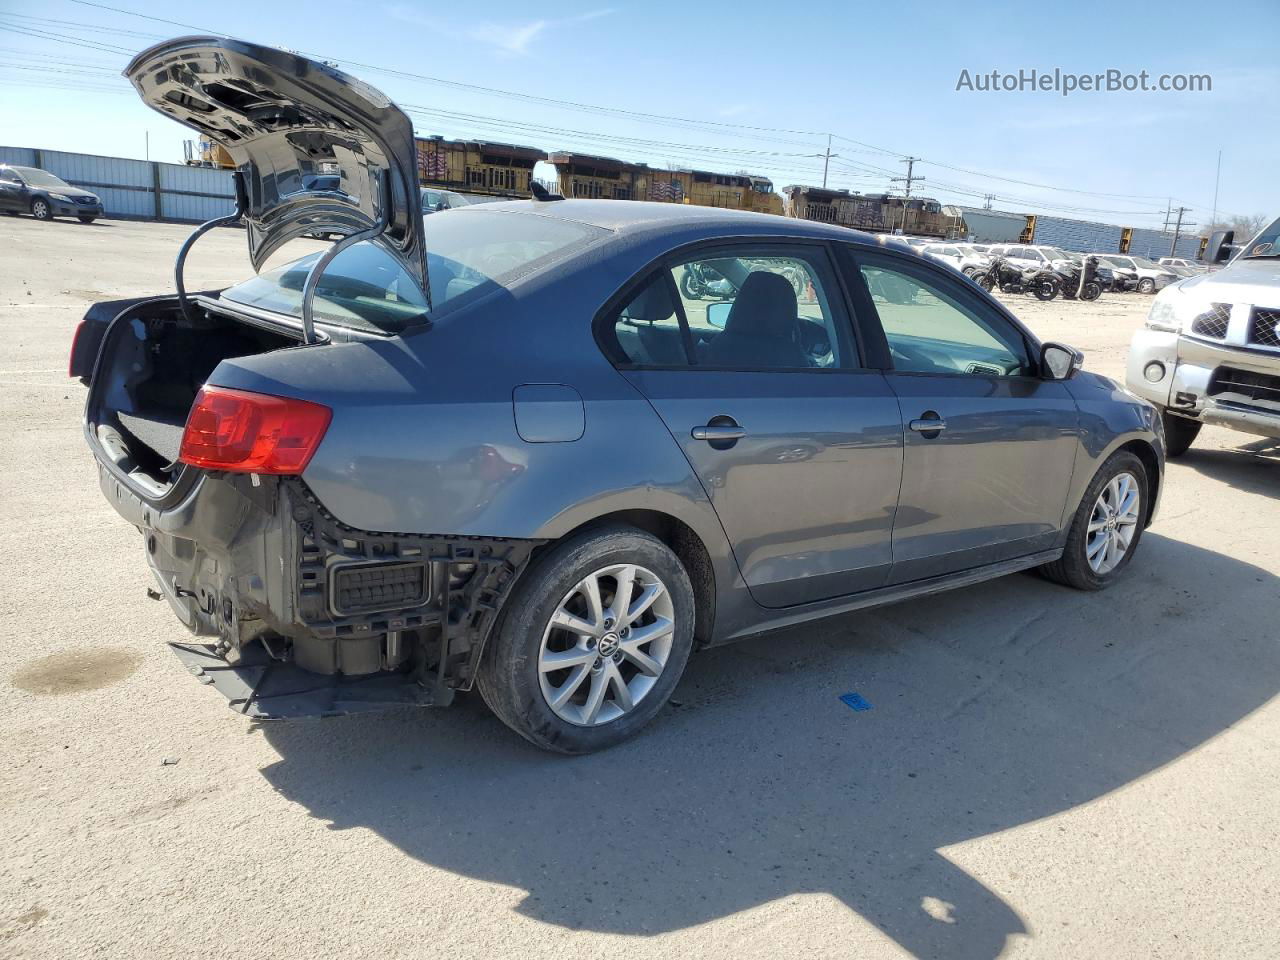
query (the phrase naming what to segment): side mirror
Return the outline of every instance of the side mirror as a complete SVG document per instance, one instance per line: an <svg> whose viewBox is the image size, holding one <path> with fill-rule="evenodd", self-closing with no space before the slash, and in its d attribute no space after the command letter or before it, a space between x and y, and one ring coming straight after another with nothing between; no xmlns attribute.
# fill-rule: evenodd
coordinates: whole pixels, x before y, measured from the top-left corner
<svg viewBox="0 0 1280 960"><path fill-rule="evenodd" d="M709 325L720 330L724 329L733 306L731 302L721 301L708 304L706 308L706 320Z"/></svg>
<svg viewBox="0 0 1280 960"><path fill-rule="evenodd" d="M1219 263L1227 261L1231 256L1234 237L1234 230L1217 231L1210 235L1206 248L1204 259L1210 263Z"/></svg>
<svg viewBox="0 0 1280 960"><path fill-rule="evenodd" d="M1082 352L1072 347L1058 343L1050 342L1042 345L1041 354L1041 368L1044 376L1049 379L1058 380L1068 380L1082 367L1084 356Z"/></svg>

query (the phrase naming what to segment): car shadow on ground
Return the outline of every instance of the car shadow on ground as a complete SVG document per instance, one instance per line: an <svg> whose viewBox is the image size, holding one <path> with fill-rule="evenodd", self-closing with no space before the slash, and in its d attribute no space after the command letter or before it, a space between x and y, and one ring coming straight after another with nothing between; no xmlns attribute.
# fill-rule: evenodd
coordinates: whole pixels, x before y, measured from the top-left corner
<svg viewBox="0 0 1280 960"><path fill-rule="evenodd" d="M1177 461L1216 481L1223 482L1243 491L1280 499L1280 441L1268 438L1260 438L1242 443L1238 448L1228 450L1192 448L1182 455Z"/></svg>
<svg viewBox="0 0 1280 960"><path fill-rule="evenodd" d="M1079 593L1024 575L761 638L695 656L670 708L638 739L602 754L575 759L542 754L509 733L472 697L451 709L261 727L281 759L262 771L275 790L338 829L365 827L414 857L443 869L527 890L520 912L571 929L642 935L690 927L796 893L831 893L917 957L990 958L1001 954L1010 935L1036 933L1013 905L949 860L940 848L1015 827L1086 803L1168 764L1270 700L1280 686L1280 663L1271 616L1280 580L1263 569L1148 532L1125 582L1101 594ZM838 697L856 692L871 708L854 711Z"/></svg>

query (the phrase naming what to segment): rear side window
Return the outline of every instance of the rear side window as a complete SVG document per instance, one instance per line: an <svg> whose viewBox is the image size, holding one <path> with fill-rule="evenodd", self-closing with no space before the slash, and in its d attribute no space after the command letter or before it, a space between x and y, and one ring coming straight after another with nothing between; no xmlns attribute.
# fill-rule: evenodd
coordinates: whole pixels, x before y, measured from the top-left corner
<svg viewBox="0 0 1280 960"><path fill-rule="evenodd" d="M623 365L646 367L695 367L749 371L838 369L856 365L840 294L824 248L743 246L708 251L680 259L656 272L606 325L609 352Z"/></svg>
<svg viewBox="0 0 1280 960"><path fill-rule="evenodd" d="M613 324L613 330L618 350L618 358L627 365L646 367L684 366L689 362L682 325L671 288L669 276L663 271L647 282L618 315Z"/></svg>

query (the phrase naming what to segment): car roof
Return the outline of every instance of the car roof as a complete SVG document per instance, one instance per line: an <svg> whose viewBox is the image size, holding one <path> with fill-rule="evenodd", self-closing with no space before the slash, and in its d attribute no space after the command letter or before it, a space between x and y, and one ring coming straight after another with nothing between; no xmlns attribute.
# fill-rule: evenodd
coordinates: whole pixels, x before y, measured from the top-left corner
<svg viewBox="0 0 1280 960"><path fill-rule="evenodd" d="M877 237L849 228L775 215L687 204L638 201L567 199L554 201L521 200L484 204L486 211L545 216L583 223L619 233L640 232L666 228L705 228L708 234L782 234L879 244Z"/></svg>

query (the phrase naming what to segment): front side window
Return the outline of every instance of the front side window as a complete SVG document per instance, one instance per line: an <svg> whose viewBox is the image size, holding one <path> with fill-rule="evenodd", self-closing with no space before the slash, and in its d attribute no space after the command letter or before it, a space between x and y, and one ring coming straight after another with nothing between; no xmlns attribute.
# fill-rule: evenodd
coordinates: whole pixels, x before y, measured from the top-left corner
<svg viewBox="0 0 1280 960"><path fill-rule="evenodd" d="M853 351L838 300L839 294L825 250L744 246L699 253L658 270L606 325L606 347L622 365L715 368L747 371L832 369L853 366Z"/></svg>
<svg viewBox="0 0 1280 960"><path fill-rule="evenodd" d="M887 340L895 370L916 373L991 376L1017 376L1032 373L1025 344L1019 332L1001 316L949 291L946 285L917 268L878 260L861 264L861 272L879 316Z"/></svg>

